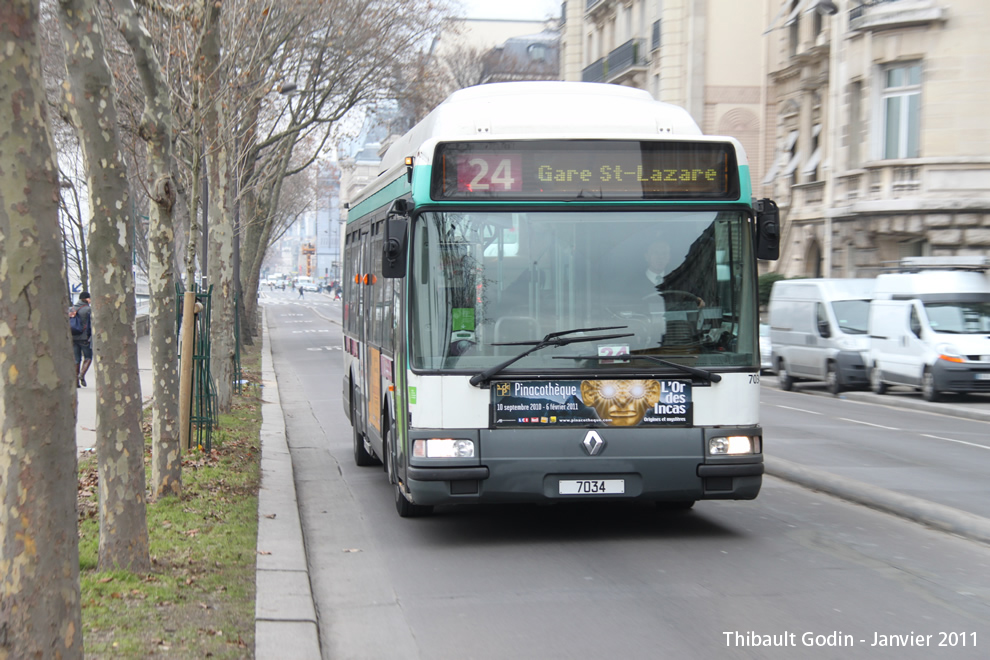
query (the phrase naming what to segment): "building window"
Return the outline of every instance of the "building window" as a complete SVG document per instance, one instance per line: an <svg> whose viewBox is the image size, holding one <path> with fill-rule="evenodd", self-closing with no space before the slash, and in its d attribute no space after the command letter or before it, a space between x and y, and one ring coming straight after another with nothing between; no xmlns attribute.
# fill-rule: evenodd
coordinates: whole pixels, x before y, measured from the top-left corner
<svg viewBox="0 0 990 660"><path fill-rule="evenodd" d="M848 132L848 160L847 165L849 169L854 169L860 166L860 146L863 124L861 113L862 81L856 81L850 84L848 104L849 111Z"/></svg>
<svg viewBox="0 0 990 660"><path fill-rule="evenodd" d="M527 49L530 60L534 62L543 62L547 60L547 47L543 44L530 44Z"/></svg>
<svg viewBox="0 0 990 660"><path fill-rule="evenodd" d="M882 157L886 159L917 158L920 154L921 65L916 63L889 67L883 70L883 86L881 102L882 107L883 137Z"/></svg>
<svg viewBox="0 0 990 660"><path fill-rule="evenodd" d="M822 154L820 140L821 124L814 124L812 134L811 155L803 167L802 172L806 177L808 182L814 182L819 180L818 172Z"/></svg>
<svg viewBox="0 0 990 660"><path fill-rule="evenodd" d="M800 38L800 11L804 3L797 0L792 0L791 5L791 11L784 24L789 27L788 38L788 52L789 56L793 57L798 53Z"/></svg>
<svg viewBox="0 0 990 660"><path fill-rule="evenodd" d="M772 184L778 175L790 176L794 171L798 165L797 140L800 132L796 130L792 130L788 134L783 143L778 146L776 159L771 165L767 173L762 181L763 184Z"/></svg>

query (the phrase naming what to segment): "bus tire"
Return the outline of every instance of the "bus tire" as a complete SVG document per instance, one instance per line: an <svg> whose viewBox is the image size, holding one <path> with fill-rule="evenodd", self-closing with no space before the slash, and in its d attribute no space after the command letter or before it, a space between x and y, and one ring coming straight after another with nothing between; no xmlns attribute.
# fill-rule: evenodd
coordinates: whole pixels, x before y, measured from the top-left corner
<svg viewBox="0 0 990 660"><path fill-rule="evenodd" d="M420 517L430 515L433 511L433 506L427 505L420 505L414 504L407 499L398 480L393 485L396 510L401 518Z"/></svg>
<svg viewBox="0 0 990 660"><path fill-rule="evenodd" d="M409 501L404 493L394 467L395 463L392 451L392 445L394 438L394 427L390 424L386 424L387 432L383 444L383 460L390 484L392 485L396 510L400 517L405 518L426 516L433 512L433 506L415 504Z"/></svg>
<svg viewBox="0 0 990 660"><path fill-rule="evenodd" d="M360 467L375 466L378 462L372 454L366 448L363 435L358 431L356 426L353 426L353 449L355 464Z"/></svg>

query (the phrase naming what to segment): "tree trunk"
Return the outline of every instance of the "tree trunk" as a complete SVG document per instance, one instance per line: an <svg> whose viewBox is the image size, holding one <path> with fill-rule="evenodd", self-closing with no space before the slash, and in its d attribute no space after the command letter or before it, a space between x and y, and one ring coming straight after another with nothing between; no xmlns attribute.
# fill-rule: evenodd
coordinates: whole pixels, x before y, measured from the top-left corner
<svg viewBox="0 0 990 660"><path fill-rule="evenodd" d="M40 73L39 12L36 0L14 0L6 5L0 27L0 43L6 44L0 74L0 224L4 266L0 271L0 412L0 658L44 657L83 658L76 501L78 484L75 441L75 381L72 364L71 339L64 314L69 302L61 279L62 255L58 213L59 188Z"/></svg>
<svg viewBox="0 0 990 660"><path fill-rule="evenodd" d="M210 330L211 346L210 366L216 389L218 412L225 413L231 409L235 351L234 338L233 229L233 220L230 210L230 172L229 153L225 141L227 133L220 80L226 78L220 71L220 20L221 4L207 0L205 9L198 61L205 80L206 101L201 103L204 111L204 133L207 139L207 165L210 193L209 212L208 281L212 286Z"/></svg>
<svg viewBox="0 0 990 660"><path fill-rule="evenodd" d="M112 77L106 62L100 21L95 0L59 0L59 15L68 76L64 113L74 122L85 157L89 192L89 253L93 317L94 362L96 366L96 445L98 457L100 530L98 566L100 570L122 569L146 573L150 568L145 499L144 439L141 427L142 402L138 372L136 339L133 324L135 313L134 280L131 257L132 229L125 164L121 156Z"/></svg>
<svg viewBox="0 0 990 660"><path fill-rule="evenodd" d="M177 338L175 316L174 238L172 213L176 196L175 180L172 174L172 117L169 94L152 42L131 0L114 0L118 18L118 27L132 49L145 94L145 106L139 133L146 142L152 199L150 210L149 237L150 343L153 378L152 427L152 493L155 498L181 492L181 454L179 436L178 399Z"/></svg>

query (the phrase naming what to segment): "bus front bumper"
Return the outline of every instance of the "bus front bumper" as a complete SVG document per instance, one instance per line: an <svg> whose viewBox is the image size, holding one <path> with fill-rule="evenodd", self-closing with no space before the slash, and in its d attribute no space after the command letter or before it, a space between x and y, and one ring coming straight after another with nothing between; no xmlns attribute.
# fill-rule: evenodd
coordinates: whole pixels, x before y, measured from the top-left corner
<svg viewBox="0 0 990 660"><path fill-rule="evenodd" d="M538 469L519 461L494 461L488 465L469 467L409 467L405 482L416 504L431 505L481 503L510 503L616 499L668 502L678 502L708 499L754 499L761 490L764 467L762 455L746 457L750 462L699 463L697 458L677 461L681 464L673 469L669 459L658 459L657 465L645 465L635 472L627 462L599 462L594 472L589 472L587 464L567 465L565 460L548 469ZM614 483L621 482L622 493L607 493L583 496L563 493L561 483L580 480Z"/></svg>

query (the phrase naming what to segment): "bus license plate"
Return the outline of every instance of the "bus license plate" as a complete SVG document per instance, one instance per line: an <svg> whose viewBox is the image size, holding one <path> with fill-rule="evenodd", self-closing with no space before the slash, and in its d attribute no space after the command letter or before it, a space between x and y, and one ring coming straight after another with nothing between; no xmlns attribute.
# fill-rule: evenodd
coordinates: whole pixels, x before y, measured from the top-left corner
<svg viewBox="0 0 990 660"><path fill-rule="evenodd" d="M564 495L600 495L624 494L624 479L580 479L578 480L559 480L559 494Z"/></svg>

